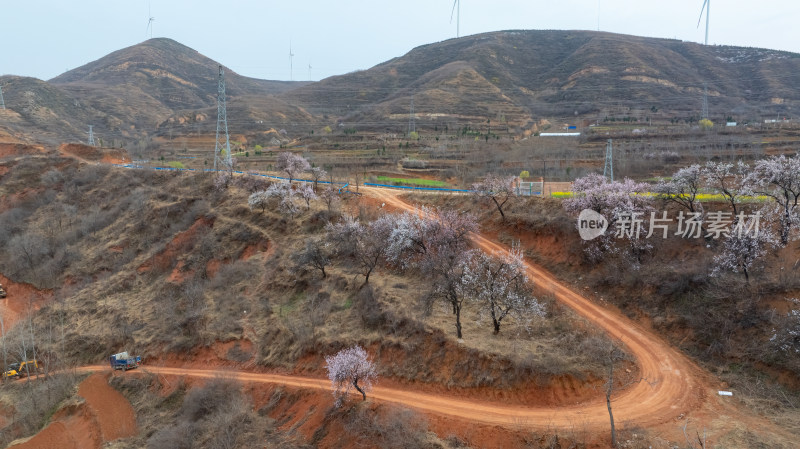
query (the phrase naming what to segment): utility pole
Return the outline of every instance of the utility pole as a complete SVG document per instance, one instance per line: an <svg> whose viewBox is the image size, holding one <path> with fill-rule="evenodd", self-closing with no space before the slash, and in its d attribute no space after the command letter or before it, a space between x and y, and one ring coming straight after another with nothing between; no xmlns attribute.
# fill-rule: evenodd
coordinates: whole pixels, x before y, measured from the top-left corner
<svg viewBox="0 0 800 449"><path fill-rule="evenodd" d="M607 142L605 161L604 168L603 176L607 178L613 182L614 178L613 171L613 150L612 139L608 139Z"/></svg>
<svg viewBox="0 0 800 449"><path fill-rule="evenodd" d="M218 116L216 134L216 140L214 154L214 170L218 170L218 165L224 165L227 170L232 170L232 158L231 154L227 122L226 103L225 83L223 67L220 64L218 79L218 97L217 101L218 111ZM224 160L221 159L221 155L224 151ZM220 135L224 132L224 136Z"/></svg>
<svg viewBox="0 0 800 449"><path fill-rule="evenodd" d="M89 130L88 145L91 146L96 146L94 138L93 129L93 125L89 125Z"/></svg>

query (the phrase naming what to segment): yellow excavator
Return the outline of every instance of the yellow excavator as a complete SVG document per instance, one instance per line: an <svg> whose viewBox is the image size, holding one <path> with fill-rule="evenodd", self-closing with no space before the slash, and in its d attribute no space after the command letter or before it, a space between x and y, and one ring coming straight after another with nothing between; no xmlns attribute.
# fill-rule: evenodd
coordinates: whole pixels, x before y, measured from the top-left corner
<svg viewBox="0 0 800 449"><path fill-rule="evenodd" d="M17 363L13 363L8 366L5 372L2 374L4 378L9 378L14 377L19 378L27 376L30 371L30 374L37 374L39 367L37 360L30 360Z"/></svg>

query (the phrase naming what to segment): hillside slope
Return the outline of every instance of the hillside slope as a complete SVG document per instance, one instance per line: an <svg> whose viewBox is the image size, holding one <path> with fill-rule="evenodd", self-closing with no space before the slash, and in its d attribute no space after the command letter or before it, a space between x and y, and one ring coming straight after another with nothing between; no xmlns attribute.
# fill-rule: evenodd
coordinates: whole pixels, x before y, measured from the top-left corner
<svg viewBox="0 0 800 449"><path fill-rule="evenodd" d="M718 46L705 47L696 43L587 31L504 31L471 36L418 47L408 53L367 70L331 78L284 93L283 97L307 106L316 105L319 110L341 110L350 115L344 119L369 124L384 124L400 114L407 118L410 108L410 97L414 95L414 111L420 119L459 120L488 119L520 124L538 117L629 114L633 111L661 112L683 116L700 113L704 83L708 86L712 114L721 115L786 111L800 100L797 89L800 85L800 55L764 49Z"/></svg>

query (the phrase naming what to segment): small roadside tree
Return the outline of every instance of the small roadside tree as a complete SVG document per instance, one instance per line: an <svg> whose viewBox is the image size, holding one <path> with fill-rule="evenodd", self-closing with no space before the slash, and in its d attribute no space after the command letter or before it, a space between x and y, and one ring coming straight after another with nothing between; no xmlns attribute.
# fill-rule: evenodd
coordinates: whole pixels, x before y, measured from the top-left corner
<svg viewBox="0 0 800 449"><path fill-rule="evenodd" d="M515 196L513 185L515 177L511 176L507 177L500 177L490 173L484 180L473 184L471 189L473 194L478 198L487 198L492 200L496 206L504 221L505 217L503 207L509 199Z"/></svg>
<svg viewBox="0 0 800 449"><path fill-rule="evenodd" d="M309 170L310 166L309 162L301 156L288 152L282 152L277 155L276 167L278 170L284 172L287 176L290 184L300 174Z"/></svg>
<svg viewBox="0 0 800 449"><path fill-rule="evenodd" d="M357 345L340 351L335 355L326 357L326 366L328 373L328 377L331 382L335 404L338 409L343 403L353 387L362 395L362 400L366 401L366 392L370 391L377 378L375 367L364 349Z"/></svg>

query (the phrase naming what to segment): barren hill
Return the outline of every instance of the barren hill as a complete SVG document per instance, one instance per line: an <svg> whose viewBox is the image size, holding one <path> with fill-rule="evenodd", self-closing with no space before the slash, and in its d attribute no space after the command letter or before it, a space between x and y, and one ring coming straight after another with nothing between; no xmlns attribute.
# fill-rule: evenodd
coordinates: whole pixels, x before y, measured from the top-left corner
<svg viewBox="0 0 800 449"><path fill-rule="evenodd" d="M800 101L800 54L763 49L702 45L678 41L587 31L505 31L476 35L422 46L370 69L310 83L255 80L226 69L229 129L235 134L255 136L271 129L286 129L290 134L302 135L321 125L355 126L359 131L404 132L413 105L417 126L424 128L486 124L519 133L530 131L540 120L595 121L611 117L661 120L696 119L701 115L703 92L708 91L711 119L718 122L730 118L743 122L788 115ZM84 140L90 124L107 145L147 146L153 136L206 135L215 133L218 63L171 39L152 39L108 55L46 82L16 77L4 77L6 102L11 110L0 123L4 133L16 136L24 132L37 138L66 141Z"/></svg>
<svg viewBox="0 0 800 449"><path fill-rule="evenodd" d="M471 121L496 119L519 125L543 117L588 116L592 118L655 111L678 116L699 115L702 107L702 93L707 82L711 116L725 117L732 115L757 118L763 113L784 113L800 100L797 90L800 85L800 54L763 49L702 45L674 40L649 38L590 31L505 31L477 35L418 47L406 54L364 71L331 78L284 93L283 97L302 105L316 105L316 111L342 111L346 120L380 126L409 115L412 94L417 119Z"/></svg>

